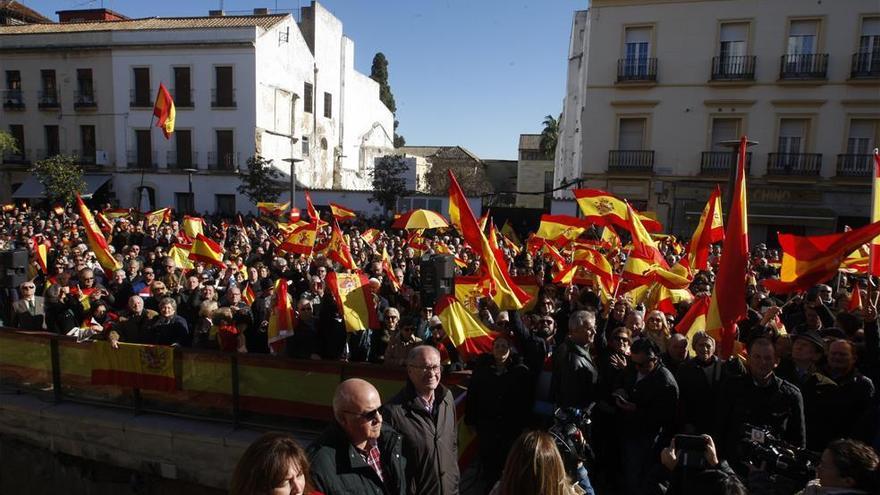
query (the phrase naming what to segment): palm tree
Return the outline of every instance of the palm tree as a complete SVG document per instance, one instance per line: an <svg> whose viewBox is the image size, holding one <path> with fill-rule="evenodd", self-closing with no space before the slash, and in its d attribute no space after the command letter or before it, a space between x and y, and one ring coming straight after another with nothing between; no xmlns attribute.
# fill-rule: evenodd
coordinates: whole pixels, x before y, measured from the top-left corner
<svg viewBox="0 0 880 495"><path fill-rule="evenodd" d="M543 153L549 157L554 158L558 140L559 128L559 122L561 119L561 113L559 119L555 118L551 115L546 116L542 123L544 127L541 133L540 147Z"/></svg>

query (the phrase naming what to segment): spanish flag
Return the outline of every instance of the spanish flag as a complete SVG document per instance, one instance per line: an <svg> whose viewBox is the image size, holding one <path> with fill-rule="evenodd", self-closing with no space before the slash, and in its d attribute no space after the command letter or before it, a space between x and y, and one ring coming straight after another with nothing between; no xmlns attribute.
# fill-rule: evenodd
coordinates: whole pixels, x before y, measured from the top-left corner
<svg viewBox="0 0 880 495"><path fill-rule="evenodd" d="M166 139L170 139L171 135L174 131L176 112L175 106L172 98L162 82L160 84L153 111L153 114L157 120L156 127L161 128Z"/></svg>
<svg viewBox="0 0 880 495"><path fill-rule="evenodd" d="M150 226L158 227L164 222L170 222L171 218L171 208L166 207L152 212L147 213L145 216L146 223Z"/></svg>
<svg viewBox="0 0 880 495"><path fill-rule="evenodd" d="M339 310L342 315L347 332L354 332L370 328L375 329L379 327L379 322L368 279L363 272L344 274L330 271L327 275L325 280L333 295Z"/></svg>
<svg viewBox="0 0 880 495"><path fill-rule="evenodd" d="M249 306L253 304L256 298L256 295L254 291L250 282L249 281L242 292L242 298Z"/></svg>
<svg viewBox="0 0 880 495"><path fill-rule="evenodd" d="M387 277L392 286L398 291L401 289L401 283L394 272L391 264L391 260L386 250L383 246L382 253L382 260L381 262L383 271Z"/></svg>
<svg viewBox="0 0 880 495"><path fill-rule="evenodd" d="M195 217L186 215L188 216L184 216L182 226L185 233L190 239L195 239L199 235L203 234L204 219L200 217Z"/></svg>
<svg viewBox="0 0 880 495"><path fill-rule="evenodd" d="M225 269L226 265L223 261L223 250L221 246L214 241L206 237L202 234L198 234L194 242L188 257L190 260L197 261L216 266L221 269Z"/></svg>
<svg viewBox="0 0 880 495"><path fill-rule="evenodd" d="M784 293L808 289L814 285L833 278L844 259L863 244L880 235L880 221L847 232L818 236L797 236L790 234L777 234L783 254L779 280L765 280L764 284L771 292Z"/></svg>
<svg viewBox="0 0 880 495"><path fill-rule="evenodd" d="M275 218L275 217L279 217L290 207L290 202L285 203L265 202L258 202L257 207L260 214Z"/></svg>
<svg viewBox="0 0 880 495"><path fill-rule="evenodd" d="M108 385L141 389L146 390L175 391L177 387L175 372L173 348L168 346L157 346L122 343L115 350L108 341L96 341L91 343L91 384L96 385Z"/></svg>
<svg viewBox="0 0 880 495"><path fill-rule="evenodd" d="M291 299L288 295L287 282L284 278L280 278L275 282L274 294L274 302L268 325L267 335L270 346L274 352L278 352L280 348L279 342L292 335L297 323L296 316L292 306Z"/></svg>
<svg viewBox="0 0 880 495"><path fill-rule="evenodd" d="M875 148L873 157L874 159L874 164L872 186L872 209L871 222L880 222L880 150ZM880 277L880 237L876 237L871 241L870 248L870 274L876 277Z"/></svg>
<svg viewBox="0 0 880 495"><path fill-rule="evenodd" d="M471 314L456 298L447 295L437 302L433 311L441 321L444 330L464 361L470 361L484 353L492 352L493 343L497 335L491 331L480 321Z"/></svg>
<svg viewBox="0 0 880 495"><path fill-rule="evenodd" d="M455 297L465 308L470 314L477 314L479 311L479 300L488 295L488 288L484 286L482 279L478 276L458 276L454 278L454 293Z"/></svg>
<svg viewBox="0 0 880 495"><path fill-rule="evenodd" d="M349 247L337 222L334 221L330 240L324 251L329 259L335 261L344 267L351 270L355 270L357 266L351 254Z"/></svg>
<svg viewBox="0 0 880 495"><path fill-rule="evenodd" d="M113 225L111 222L103 213L100 212L95 215L96 219L101 231L104 233L109 235L113 229Z"/></svg>
<svg viewBox="0 0 880 495"><path fill-rule="evenodd" d="M693 336L697 331L706 331L706 317L708 312L710 301L710 296L701 296L694 301L687 313L683 316L681 320L675 327L676 332L687 337L689 353L692 357L696 354L692 349L692 340Z"/></svg>
<svg viewBox="0 0 880 495"><path fill-rule="evenodd" d="M374 244L380 233L378 229L370 228L365 231L361 234L361 238L368 244L372 246Z"/></svg>
<svg viewBox="0 0 880 495"><path fill-rule="evenodd" d="M110 273L121 268L121 263L110 253L109 246L103 234L96 223L89 209L84 203L79 195L77 195L77 203L79 214L85 228L88 245L96 257L99 263L106 273Z"/></svg>
<svg viewBox="0 0 880 495"><path fill-rule="evenodd" d="M863 304L862 302L860 285L857 280L853 285L852 291L848 305L847 310L849 312L855 312L863 308Z"/></svg>
<svg viewBox="0 0 880 495"><path fill-rule="evenodd" d="M500 231L505 237L511 241L516 244L522 244L520 239L512 225L511 225L509 220L506 220L502 227Z"/></svg>
<svg viewBox="0 0 880 495"><path fill-rule="evenodd" d="M590 224L582 219L566 215L545 215L541 216L539 228L535 235L536 237L552 241L562 238L570 241L579 237L583 232L589 228Z"/></svg>
<svg viewBox="0 0 880 495"><path fill-rule="evenodd" d="M604 191L596 189L579 189L574 191L577 202L586 220L601 225L614 225L626 229L630 228L626 219L627 213L626 202ZM639 218L647 230L651 232L662 232L662 225L658 222L643 214L639 214Z"/></svg>
<svg viewBox="0 0 880 495"><path fill-rule="evenodd" d="M312 222L317 222L319 227L327 224L320 219L320 215L313 203L310 195L308 191L305 191L305 195L307 206L307 212Z"/></svg>
<svg viewBox="0 0 880 495"><path fill-rule="evenodd" d="M312 253L317 235L317 223L311 222L296 228L293 232L289 234L279 247L281 251L305 255L308 256Z"/></svg>
<svg viewBox="0 0 880 495"><path fill-rule="evenodd" d="M720 199L721 193L720 187L716 186L705 206L687 249L687 263L690 270L704 271L708 269L708 257L709 245L724 240L724 232Z"/></svg>
<svg viewBox="0 0 880 495"><path fill-rule="evenodd" d="M115 209L109 209L102 212L108 219L113 219L126 218L132 216L132 209L128 208L117 208Z"/></svg>
<svg viewBox="0 0 880 495"><path fill-rule="evenodd" d="M356 218L356 214L355 211L332 202L329 205L333 216L337 222L341 222L347 220L351 220Z"/></svg>
<svg viewBox="0 0 880 495"><path fill-rule="evenodd" d="M536 277L528 275L523 275L519 276L513 277L513 281L525 292L531 297L525 304L521 310L525 312L532 311L536 305L538 298L538 294L541 288L536 278Z"/></svg>
<svg viewBox="0 0 880 495"><path fill-rule="evenodd" d="M608 297L612 297L616 290L616 284L617 280L614 274L613 267L604 255L595 250L589 249L579 249L574 252L573 265L582 266L586 268L596 275L599 287Z"/></svg>
<svg viewBox="0 0 880 495"><path fill-rule="evenodd" d="M168 256L178 269L185 270L194 269L194 264L190 261L189 256L192 246L176 243L168 250Z"/></svg>
<svg viewBox="0 0 880 495"><path fill-rule="evenodd" d="M39 266L40 270L45 274L48 275L48 261L47 263L48 245L44 242L39 242L35 236L32 240L32 246L35 260Z"/></svg>

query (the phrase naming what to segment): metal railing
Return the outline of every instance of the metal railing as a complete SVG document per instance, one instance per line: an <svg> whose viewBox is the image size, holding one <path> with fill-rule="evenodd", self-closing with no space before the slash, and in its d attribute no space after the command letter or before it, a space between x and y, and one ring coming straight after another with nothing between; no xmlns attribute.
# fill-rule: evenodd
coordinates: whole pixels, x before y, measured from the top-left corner
<svg viewBox="0 0 880 495"><path fill-rule="evenodd" d="M880 54L869 52L856 53L852 56L851 79L869 79L880 78Z"/></svg>
<svg viewBox="0 0 880 495"><path fill-rule="evenodd" d="M837 154L837 168L836 175L843 177L869 177L872 175L873 155L869 154Z"/></svg>
<svg viewBox="0 0 880 495"><path fill-rule="evenodd" d="M166 156L166 160L167 168L172 169L180 169L197 168L198 160L198 152L193 152L189 154L183 153L179 153L175 150L168 150Z"/></svg>
<svg viewBox="0 0 880 495"><path fill-rule="evenodd" d="M231 89L223 91L219 91L215 88L211 90L211 106L214 108L236 108L235 89Z"/></svg>
<svg viewBox="0 0 880 495"><path fill-rule="evenodd" d="M781 56L780 75L780 79L792 80L813 79L822 79L826 78L827 72L828 54L787 54Z"/></svg>
<svg viewBox="0 0 880 495"><path fill-rule="evenodd" d="M76 162L82 165L87 165L92 166L96 165L96 154L95 150L88 150L84 152L80 150L72 150L71 155Z"/></svg>
<svg viewBox="0 0 880 495"><path fill-rule="evenodd" d="M24 150L24 149L17 152L8 151L3 154L3 163L8 164L29 164L33 153L31 149Z"/></svg>
<svg viewBox="0 0 880 495"><path fill-rule="evenodd" d="M767 175L774 175L805 176L819 176L821 171L822 161L822 154L814 153L770 153L768 157Z"/></svg>
<svg viewBox="0 0 880 495"><path fill-rule="evenodd" d="M734 167L738 158L738 154L728 151L703 151L701 158L701 173L705 175L725 175L729 173L732 167ZM752 153L747 151L746 156L746 174L750 169L751 165Z"/></svg>
<svg viewBox="0 0 880 495"><path fill-rule="evenodd" d="M127 150L127 163L129 168L134 169L157 169L156 155L156 151L151 151L148 156L135 150Z"/></svg>
<svg viewBox="0 0 880 495"><path fill-rule="evenodd" d="M25 105L23 95L23 91L19 89L5 89L0 95L2 95L3 107L7 110L21 110L25 108Z"/></svg>
<svg viewBox="0 0 880 495"><path fill-rule="evenodd" d="M745 56L715 56L712 60L712 73L711 77L713 81L724 81L755 80L755 69L756 57L747 55Z"/></svg>
<svg viewBox="0 0 880 495"><path fill-rule="evenodd" d="M194 108L194 91L191 89L187 91L174 89L171 93L174 103L176 107L187 108Z"/></svg>
<svg viewBox="0 0 880 495"><path fill-rule="evenodd" d="M617 79L617 83L632 82L656 82L657 78L657 58L624 58L618 60Z"/></svg>
<svg viewBox="0 0 880 495"><path fill-rule="evenodd" d="M239 152L230 152L224 153L212 152L208 152L207 158L208 160L208 170L233 171L238 170L240 154Z"/></svg>
<svg viewBox="0 0 880 495"><path fill-rule="evenodd" d="M97 104L94 91L76 91L74 94L74 107L77 109L92 109L97 107Z"/></svg>
<svg viewBox="0 0 880 495"><path fill-rule="evenodd" d="M59 103L57 90L52 89L50 90L43 90L39 91L38 100L38 107L42 109L45 108L59 108Z"/></svg>
<svg viewBox="0 0 880 495"><path fill-rule="evenodd" d="M654 163L654 150L609 150L608 171L627 172L652 172Z"/></svg>
<svg viewBox="0 0 880 495"><path fill-rule="evenodd" d="M146 92L142 91L138 91L135 89L130 89L130 107L146 108L154 106L154 102L152 99L152 90L147 88Z"/></svg>

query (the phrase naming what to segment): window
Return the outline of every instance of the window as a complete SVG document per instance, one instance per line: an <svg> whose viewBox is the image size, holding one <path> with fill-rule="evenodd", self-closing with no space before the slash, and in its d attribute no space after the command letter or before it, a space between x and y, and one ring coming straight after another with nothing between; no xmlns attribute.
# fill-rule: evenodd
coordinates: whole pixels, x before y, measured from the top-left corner
<svg viewBox="0 0 880 495"><path fill-rule="evenodd" d="M233 80L233 67L229 66L217 66L215 69L215 90L214 107L236 107L234 95Z"/></svg>
<svg viewBox="0 0 880 495"><path fill-rule="evenodd" d="M648 60L650 56L651 27L635 27L633 28L626 28L625 37L624 69L624 75L629 77L636 76L646 76L648 72Z"/></svg>
<svg viewBox="0 0 880 495"><path fill-rule="evenodd" d="M14 153L10 151L7 155L7 157L12 157L20 159L24 159L26 154L25 151L25 146L24 129L23 125L17 124L9 125L9 133L14 140L18 151Z"/></svg>
<svg viewBox="0 0 880 495"><path fill-rule="evenodd" d="M880 17L870 17L862 19L862 25L857 58L857 63L861 71L875 73L880 72Z"/></svg>
<svg viewBox="0 0 880 495"><path fill-rule="evenodd" d="M552 206L552 201L553 197L551 193L554 187L554 171L550 170L544 172L544 187L543 189L545 193L543 197L543 203L544 209L548 211Z"/></svg>
<svg viewBox="0 0 880 495"><path fill-rule="evenodd" d="M75 96L75 105L84 106L94 105L95 99L92 73L92 69L77 69L77 93Z"/></svg>
<svg viewBox="0 0 880 495"><path fill-rule="evenodd" d="M175 209L180 212L192 213L195 211L194 202L194 194L187 192L176 192L175 195Z"/></svg>
<svg viewBox="0 0 880 495"><path fill-rule="evenodd" d="M80 147L79 158L82 163L90 164L94 164L96 160L96 145L95 126L91 125L80 126Z"/></svg>
<svg viewBox="0 0 880 495"><path fill-rule="evenodd" d="M16 70L7 70L6 73L6 86L8 90L22 90L21 82L21 78L20 71Z"/></svg>
<svg viewBox="0 0 880 495"><path fill-rule="evenodd" d="M193 103L191 87L190 67L173 67L174 89L173 96L176 107L193 107Z"/></svg>
<svg viewBox="0 0 880 495"><path fill-rule="evenodd" d="M311 113L313 112L313 88L312 84L306 82L304 85L304 94L303 98L304 112Z"/></svg>
<svg viewBox="0 0 880 495"><path fill-rule="evenodd" d="M310 153L309 139L306 135L301 138L301 153L303 157L308 157Z"/></svg>
<svg viewBox="0 0 880 495"><path fill-rule="evenodd" d="M43 107L58 107L58 101L55 70L48 69L46 70L41 70L41 90L39 102L39 105Z"/></svg>
<svg viewBox="0 0 880 495"><path fill-rule="evenodd" d="M740 131L741 119L735 118L716 118L712 120L711 137L711 150L719 152L730 152L730 147L719 143L726 141L733 141L738 139L741 133Z"/></svg>
<svg viewBox="0 0 880 495"><path fill-rule="evenodd" d="M135 130L135 143L136 151L130 163L137 168L149 168L153 166L153 158L151 136L151 130L147 129L145 130Z"/></svg>
<svg viewBox="0 0 880 495"><path fill-rule="evenodd" d="M193 158L191 135L191 131L183 129L176 129L174 133L176 146L172 160L169 161L173 167L180 168L194 168L195 162Z"/></svg>
<svg viewBox="0 0 880 495"><path fill-rule="evenodd" d="M236 215L236 198L234 194L215 194L216 206L216 211L221 215L230 217Z"/></svg>
<svg viewBox="0 0 880 495"><path fill-rule="evenodd" d="M871 153L876 144L875 138L878 130L876 121L867 119L851 119L847 143L847 154L854 155L867 155Z"/></svg>
<svg viewBox="0 0 880 495"><path fill-rule="evenodd" d="M234 151L233 130L216 130L217 159L215 160L216 169L221 170L234 170L236 164Z"/></svg>
<svg viewBox="0 0 880 495"><path fill-rule="evenodd" d="M324 118L332 118L332 95L326 91L324 94Z"/></svg>
<svg viewBox="0 0 880 495"><path fill-rule="evenodd" d="M48 125L44 127L46 153L45 157L52 157L60 154L60 150L59 129L57 125Z"/></svg>
<svg viewBox="0 0 880 495"><path fill-rule="evenodd" d="M24 107L23 97L22 95L21 76L19 71L15 70L6 71L6 91L4 95L3 102L4 108L11 109L20 109Z"/></svg>
<svg viewBox="0 0 880 495"><path fill-rule="evenodd" d="M747 38L749 27L748 23L725 23L721 25L718 70L719 74L734 75L739 75L745 73L747 69Z"/></svg>
<svg viewBox="0 0 880 495"><path fill-rule="evenodd" d="M800 154L805 152L806 143L807 119L781 119L780 124L777 148L777 153L786 155Z"/></svg>
<svg viewBox="0 0 880 495"><path fill-rule="evenodd" d="M145 67L137 67L133 69L133 86L131 106L136 107L148 107L152 106L151 98L150 77L150 69Z"/></svg>
<svg viewBox="0 0 880 495"><path fill-rule="evenodd" d="M642 118L622 118L619 124L618 149L622 151L634 151L644 149L644 139L645 135L646 119Z"/></svg>
<svg viewBox="0 0 880 495"><path fill-rule="evenodd" d="M789 34L787 46L787 55L796 55L813 54L817 52L817 43L818 21L814 20L794 20L790 22L789 30Z"/></svg>

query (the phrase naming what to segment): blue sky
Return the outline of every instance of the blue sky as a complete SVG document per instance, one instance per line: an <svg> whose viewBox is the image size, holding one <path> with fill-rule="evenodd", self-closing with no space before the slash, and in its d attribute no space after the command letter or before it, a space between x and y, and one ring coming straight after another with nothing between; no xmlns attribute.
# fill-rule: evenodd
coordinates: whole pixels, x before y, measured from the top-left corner
<svg viewBox="0 0 880 495"><path fill-rule="evenodd" d="M384 52L389 61L390 82L398 107L399 131L410 145L462 145L483 158L516 159L519 133L539 133L544 115L560 113L564 94L568 43L573 12L587 7L587 0L326 0L321 3L342 20L345 32L356 44L356 68L369 75L372 58L377 51ZM132 17L206 15L209 9L219 9L220 1L188 0L114 1L104 0L103 6ZM72 0L21 0L25 4L55 20L57 10L101 7L102 1ZM224 0L226 12L262 7L291 9L310 4L309 0Z"/></svg>

